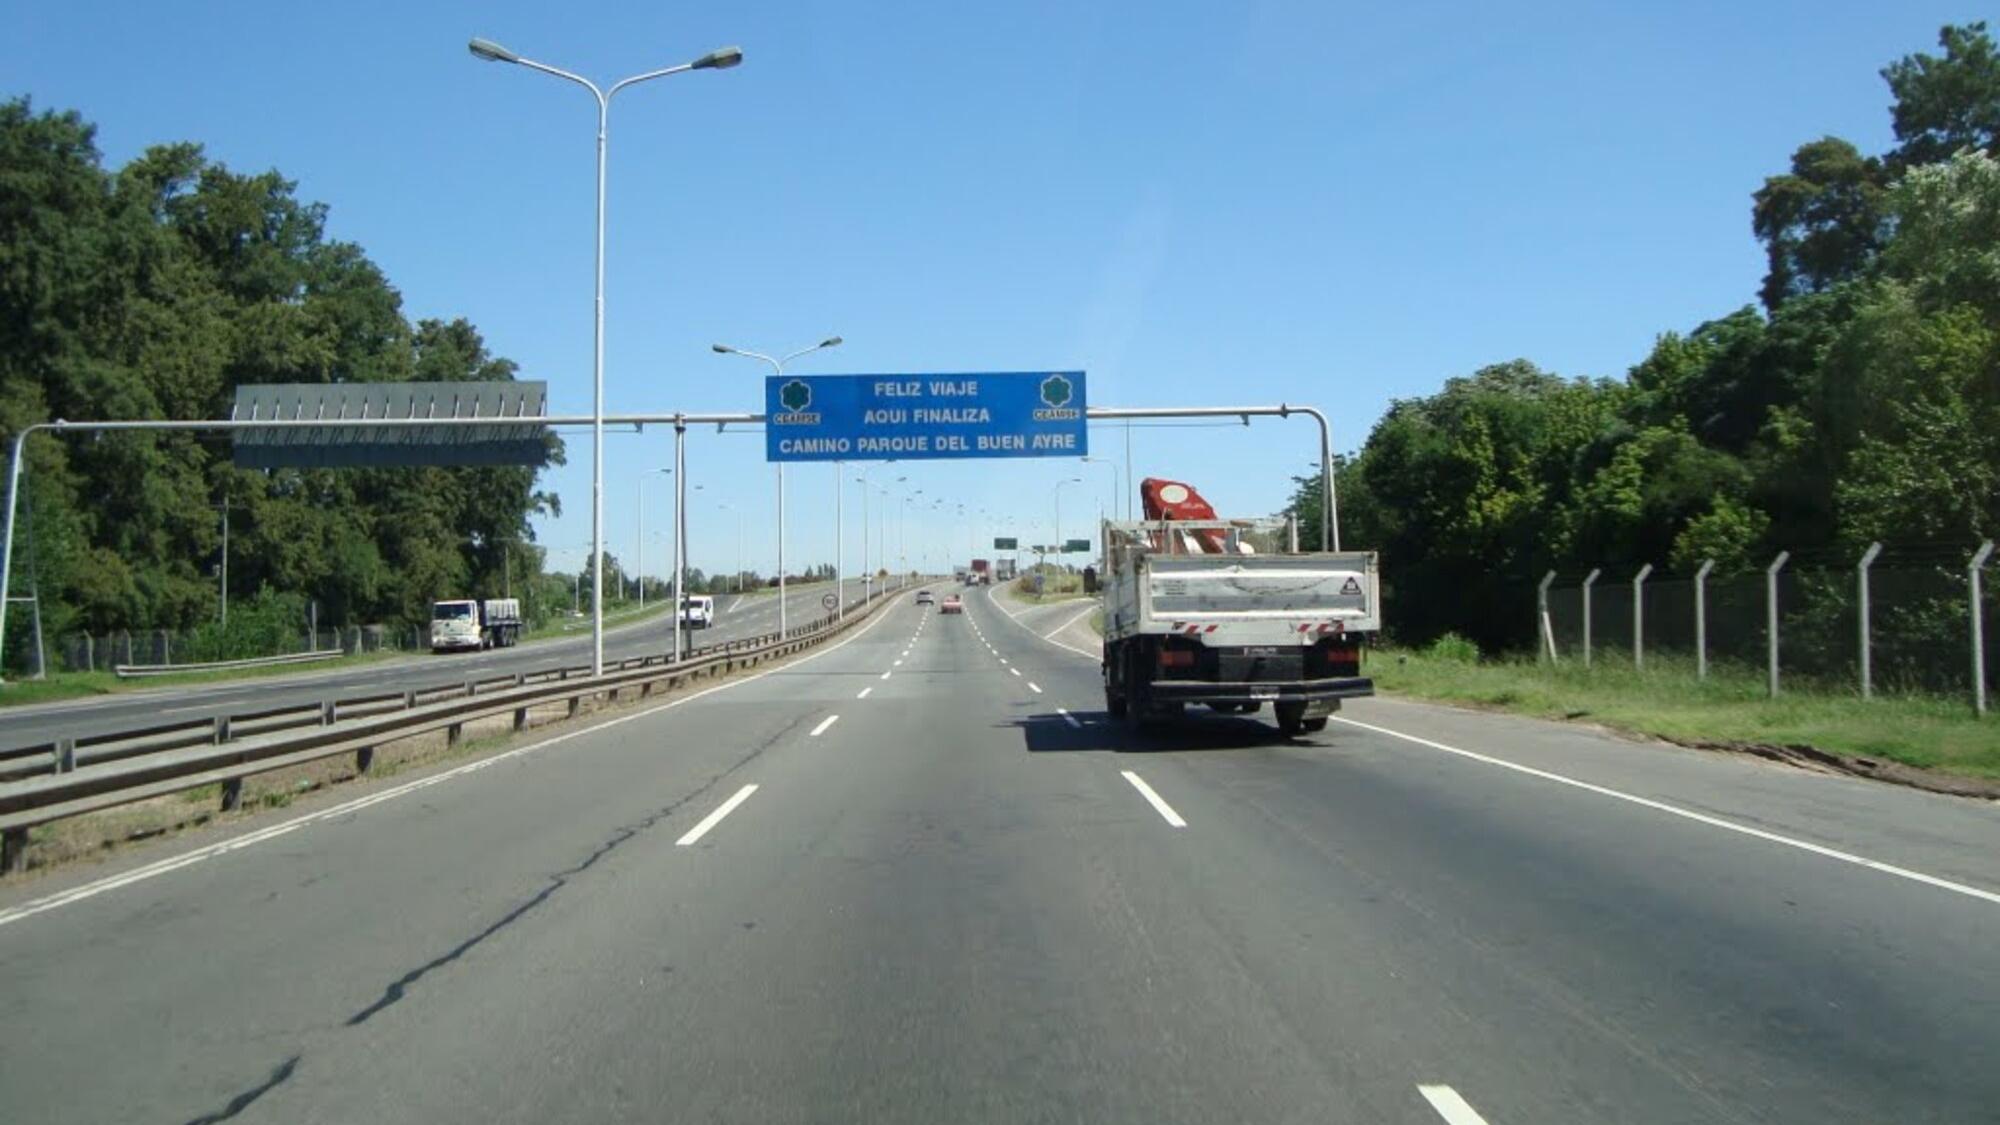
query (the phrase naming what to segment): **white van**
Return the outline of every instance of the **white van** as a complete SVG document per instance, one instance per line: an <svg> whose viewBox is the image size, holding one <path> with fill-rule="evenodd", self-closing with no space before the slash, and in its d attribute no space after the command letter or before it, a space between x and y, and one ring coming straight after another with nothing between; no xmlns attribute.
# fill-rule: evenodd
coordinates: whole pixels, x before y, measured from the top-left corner
<svg viewBox="0 0 2000 1125"><path fill-rule="evenodd" d="M691 629L706 628L712 625L714 620L714 600L711 596L701 595L687 595L683 597L681 622L683 626Z"/></svg>

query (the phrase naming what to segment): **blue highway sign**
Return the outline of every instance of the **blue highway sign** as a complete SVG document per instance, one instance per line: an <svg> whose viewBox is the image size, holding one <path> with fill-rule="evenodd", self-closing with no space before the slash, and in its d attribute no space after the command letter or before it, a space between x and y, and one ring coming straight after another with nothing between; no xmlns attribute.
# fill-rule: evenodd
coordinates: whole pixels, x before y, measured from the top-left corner
<svg viewBox="0 0 2000 1125"><path fill-rule="evenodd" d="M1085 376L1082 371L992 373L781 376L766 378L767 461L900 460L1010 457L1080 457L1087 453Z"/></svg>

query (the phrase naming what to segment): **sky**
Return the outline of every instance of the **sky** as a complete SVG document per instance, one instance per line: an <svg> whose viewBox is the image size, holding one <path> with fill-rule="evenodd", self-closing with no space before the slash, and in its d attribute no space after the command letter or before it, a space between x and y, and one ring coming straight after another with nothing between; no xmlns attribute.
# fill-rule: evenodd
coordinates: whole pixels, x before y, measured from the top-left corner
<svg viewBox="0 0 2000 1125"><path fill-rule="evenodd" d="M591 410L595 105L581 86L467 53L473 35L605 83L739 44L741 67L681 74L626 89L611 103L604 408L610 412L759 411L764 367L710 344L784 353L838 333L844 344L797 361L796 374L1086 370L1092 406L1316 405L1332 416L1336 449L1354 451L1393 400L1434 393L1447 378L1518 357L1568 376L1621 377L1663 331L1685 329L1753 301L1765 262L1750 232L1750 195L1803 142L1834 133L1877 153L1892 143L1881 65L1934 46L1939 26L1983 17L1971 3L1711 0L1671 3L881 3L657 4L411 3L143 5L33 1L12 6L0 44L0 94L85 114L111 168L156 144L190 139L239 172L277 169L330 209L329 236L358 243L388 273L413 317L466 317L566 414ZM901 462L870 471L870 558L935 567L963 561L994 535L1052 537L1059 481L1064 538L1080 537L1125 494L1126 429L1093 427L1091 464L1071 459ZM1276 513L1318 453L1313 424L1300 419L1132 428L1132 473L1191 482L1225 516ZM689 562L708 571L775 567L776 488L759 433L704 428L687 436ZM647 572L668 568L670 429L606 435L606 548L631 565L643 510ZM787 473L787 564L832 561L838 489L847 570L861 566L861 466L796 465ZM576 434L544 484L562 497L562 517L535 521L553 569L575 569L590 543L590 437Z"/></svg>

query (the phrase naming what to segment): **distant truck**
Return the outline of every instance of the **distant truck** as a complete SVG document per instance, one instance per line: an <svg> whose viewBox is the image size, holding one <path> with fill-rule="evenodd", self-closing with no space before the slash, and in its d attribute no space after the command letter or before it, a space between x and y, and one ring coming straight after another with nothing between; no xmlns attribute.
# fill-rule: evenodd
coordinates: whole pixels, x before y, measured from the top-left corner
<svg viewBox="0 0 2000 1125"><path fill-rule="evenodd" d="M968 585L989 585L992 580L992 566L989 560L981 558L974 558L970 564L970 575L968 579Z"/></svg>
<svg viewBox="0 0 2000 1125"><path fill-rule="evenodd" d="M712 625L714 620L714 598L706 595L688 595L683 598L681 616L681 623L686 629L705 629Z"/></svg>
<svg viewBox="0 0 2000 1125"><path fill-rule="evenodd" d="M1000 559L995 562L994 567L993 580L1002 582L1014 580L1017 573L1017 565L1014 559Z"/></svg>
<svg viewBox="0 0 2000 1125"><path fill-rule="evenodd" d="M522 623L519 599L503 598L481 600L465 599L443 600L434 603L430 632L430 646L433 652L511 647L517 644Z"/></svg>
<svg viewBox="0 0 2000 1125"><path fill-rule="evenodd" d="M1192 702L1222 713L1250 714L1269 702L1283 735L1322 730L1343 699L1374 695L1372 681L1359 673L1362 650L1380 628L1378 559L1373 552L1298 552L1293 542L1295 527L1283 519L1223 520L1184 483L1150 479L1141 484L1148 520L1102 524L1103 678L1108 713L1143 726L1181 717Z"/></svg>

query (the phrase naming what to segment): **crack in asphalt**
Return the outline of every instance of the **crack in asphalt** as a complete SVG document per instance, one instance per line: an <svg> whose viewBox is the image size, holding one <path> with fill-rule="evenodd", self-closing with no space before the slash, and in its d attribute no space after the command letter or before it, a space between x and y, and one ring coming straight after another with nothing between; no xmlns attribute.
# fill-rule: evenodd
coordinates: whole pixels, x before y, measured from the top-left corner
<svg viewBox="0 0 2000 1125"><path fill-rule="evenodd" d="M472 936L447 951L404 974L385 988L381 997L346 1020L345 1026L356 1027L405 997L410 987L433 971L450 964L536 908L615 849L654 827L690 802L708 794L718 784L805 723L800 717L749 749L743 756L690 793L634 822L617 829L577 864L552 875L548 884Z"/></svg>
<svg viewBox="0 0 2000 1125"><path fill-rule="evenodd" d="M187 1125L210 1125L234 1118L269 1091L288 1080L294 1072L303 1055L294 1054L274 1069L264 1081L239 1093L230 1099L220 1111L191 1118Z"/></svg>
<svg viewBox="0 0 2000 1125"><path fill-rule="evenodd" d="M705 796L772 746L801 729L817 712L806 712L749 748L741 757L680 798L649 813L641 819L617 828L575 865L550 875L548 884L463 941L391 982L377 999L342 1022L342 1027L357 1027L405 998L413 986L431 973L453 963L542 904L613 851L650 830L688 804ZM234 1118L268 1092L292 1078L304 1056L302 1051L287 1058L262 1082L233 1096L220 1111L192 1118L186 1125L209 1125Z"/></svg>

